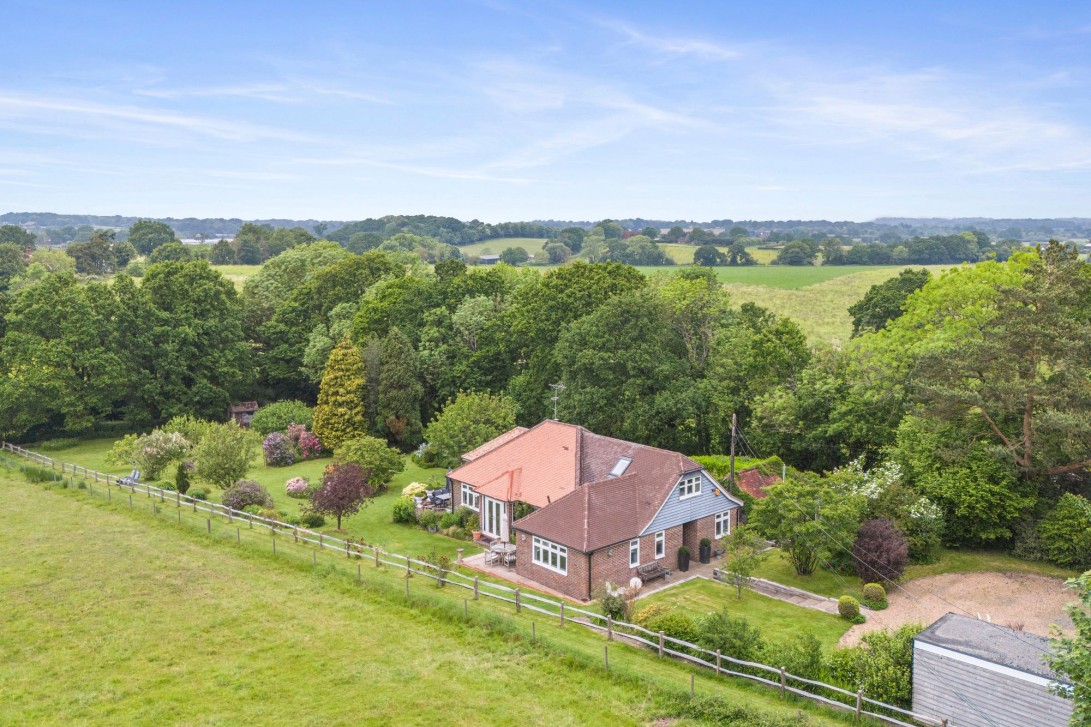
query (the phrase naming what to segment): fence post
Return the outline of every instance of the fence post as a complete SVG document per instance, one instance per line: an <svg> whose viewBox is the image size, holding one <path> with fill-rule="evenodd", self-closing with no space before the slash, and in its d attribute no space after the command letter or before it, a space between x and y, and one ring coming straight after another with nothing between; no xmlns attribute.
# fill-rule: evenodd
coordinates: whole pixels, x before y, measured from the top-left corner
<svg viewBox="0 0 1091 727"><path fill-rule="evenodd" d="M294 527L293 530L294 541L298 544L298 527Z"/></svg>
<svg viewBox="0 0 1091 727"><path fill-rule="evenodd" d="M613 638L613 628L612 617L609 615L607 615L607 640L612 642Z"/></svg>
<svg viewBox="0 0 1091 727"><path fill-rule="evenodd" d="M319 532L319 545L320 549L324 547L324 541L323 534Z"/></svg>
<svg viewBox="0 0 1091 727"><path fill-rule="evenodd" d="M859 689L857 693L856 698L856 708L855 712L857 720L861 715L862 709L863 689Z"/></svg>
<svg viewBox="0 0 1091 727"><path fill-rule="evenodd" d="M358 563L357 574L357 582L359 585L362 581L361 569L361 565L362 564Z"/></svg>
<svg viewBox="0 0 1091 727"><path fill-rule="evenodd" d="M479 579L476 575L474 578L474 586L473 584L474 595L473 599L476 601L479 597Z"/></svg>
<svg viewBox="0 0 1091 727"><path fill-rule="evenodd" d="M716 653L716 668L715 670L718 676L721 672L721 650L717 648Z"/></svg>
<svg viewBox="0 0 1091 727"><path fill-rule="evenodd" d="M208 534L211 534L211 519L206 517L206 521L207 529Z"/></svg>
<svg viewBox="0 0 1091 727"><path fill-rule="evenodd" d="M181 493L177 491L176 492L176 507L180 508L180 497Z"/></svg>
<svg viewBox="0 0 1091 727"><path fill-rule="evenodd" d="M695 695L695 675L691 672L690 695L692 700Z"/></svg>
<svg viewBox="0 0 1091 727"><path fill-rule="evenodd" d="M468 599L464 599L464 619L468 619Z"/></svg>
<svg viewBox="0 0 1091 727"><path fill-rule="evenodd" d="M608 645L604 645L604 653L605 669L609 672L609 662L608 649Z"/></svg>
<svg viewBox="0 0 1091 727"><path fill-rule="evenodd" d="M132 493L129 493L129 500L130 508L134 507L133 506L132 501Z"/></svg>
<svg viewBox="0 0 1091 727"><path fill-rule="evenodd" d="M658 636L659 636L658 653L660 657L664 657L664 642L665 634L663 631L659 631Z"/></svg>
<svg viewBox="0 0 1091 727"><path fill-rule="evenodd" d="M241 544L241 529L237 527L236 529L237 533L237 544Z"/></svg>
<svg viewBox="0 0 1091 727"><path fill-rule="evenodd" d="M782 666L780 669L780 684L781 694L783 697L786 693L786 669Z"/></svg>
<svg viewBox="0 0 1091 727"><path fill-rule="evenodd" d="M565 622L565 605L562 600L560 603L560 625L563 626Z"/></svg>
<svg viewBox="0 0 1091 727"><path fill-rule="evenodd" d="M350 543L346 538L345 543L346 557L351 559Z"/></svg>
<svg viewBox="0 0 1091 727"><path fill-rule="evenodd" d="M271 531L272 547L272 551L275 556L276 553L276 546L275 531Z"/></svg>
<svg viewBox="0 0 1091 727"><path fill-rule="evenodd" d="M177 511L176 509L177 517L177 521L180 526L181 524L180 508Z"/></svg>
<svg viewBox="0 0 1091 727"><path fill-rule="evenodd" d="M316 569L317 563L317 555L316 551L312 551L312 567Z"/></svg>
<svg viewBox="0 0 1091 727"><path fill-rule="evenodd" d="M514 594L515 592L515 603L516 613L520 613L521 609L521 598L520 589L516 588Z"/></svg>

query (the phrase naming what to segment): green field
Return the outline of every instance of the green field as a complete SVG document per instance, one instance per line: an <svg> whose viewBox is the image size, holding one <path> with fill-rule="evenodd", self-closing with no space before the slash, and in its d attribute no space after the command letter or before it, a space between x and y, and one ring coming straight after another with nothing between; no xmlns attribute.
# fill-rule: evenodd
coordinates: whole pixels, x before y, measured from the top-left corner
<svg viewBox="0 0 1091 727"><path fill-rule="evenodd" d="M363 567L360 585L351 561L323 555L316 570L306 549L285 543L273 556L268 535L244 529L240 545L233 527L218 522L206 536L204 518L166 506L153 515L154 502L138 497L133 510L119 492L107 503L101 486L94 491L32 485L0 474L0 496L5 504L5 528L0 531L0 595L5 605L4 629L0 631L0 724L405 724L649 724L661 718L683 717L675 725L713 724L686 716L718 697L724 708L747 710L732 723L751 724L769 716L787 720L802 707L755 685L703 672L696 676L697 704L688 700L690 672L681 665L615 642L610 647L610 672L602 667L604 639L597 633L526 613L517 617L508 605L485 600L463 604L461 594L413 580L408 600L397 569ZM849 717L806 708L811 725L846 724ZM537 640L529 639L533 619Z"/></svg>
<svg viewBox="0 0 1091 727"><path fill-rule="evenodd" d="M483 254L499 254L509 247L523 247L529 254L536 255L541 253L543 247L547 240L543 238L497 238L457 247L465 256L477 256Z"/></svg>
<svg viewBox="0 0 1091 727"><path fill-rule="evenodd" d="M220 272L224 277L233 282L237 290L241 291L242 287L246 280L261 271L262 265L213 265L212 268Z"/></svg>
<svg viewBox="0 0 1091 727"><path fill-rule="evenodd" d="M832 650L842 635L851 627L851 623L832 614L805 608L765 596L744 588L741 598L737 599L735 589L725 584L702 578L697 578L641 598L634 605L635 610L659 602L686 610L691 616L696 617L727 608L732 617L742 617L759 630L766 641L785 641L800 633L809 633L815 636L826 650Z"/></svg>

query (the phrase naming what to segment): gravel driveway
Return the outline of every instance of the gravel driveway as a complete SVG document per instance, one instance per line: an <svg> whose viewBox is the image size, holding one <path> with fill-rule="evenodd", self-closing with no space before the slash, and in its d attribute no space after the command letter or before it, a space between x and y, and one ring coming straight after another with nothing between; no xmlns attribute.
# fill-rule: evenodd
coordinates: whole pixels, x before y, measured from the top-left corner
<svg viewBox="0 0 1091 727"><path fill-rule="evenodd" d="M1064 590L1064 580L1055 578L1021 573L978 572L973 573L947 574L916 579L903 584L905 591L893 586L888 594L889 608L869 614L867 623L852 627L839 641L839 646L855 645L864 632L885 628L894 628L909 622L917 621L927 626L949 611L989 619L996 624L1015 627L1031 633L1048 636L1050 624L1056 624L1071 634L1074 625L1064 612L1064 605L1075 600L1075 593Z"/></svg>

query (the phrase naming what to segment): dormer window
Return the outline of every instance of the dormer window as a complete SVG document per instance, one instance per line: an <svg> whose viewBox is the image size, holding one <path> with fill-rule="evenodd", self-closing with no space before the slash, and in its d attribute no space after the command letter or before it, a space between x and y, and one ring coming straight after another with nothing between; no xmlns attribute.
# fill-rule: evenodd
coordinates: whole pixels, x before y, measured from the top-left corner
<svg viewBox="0 0 1091 727"><path fill-rule="evenodd" d="M701 494L701 477L699 473L683 478L680 482L678 486L679 499L684 499Z"/></svg>
<svg viewBox="0 0 1091 727"><path fill-rule="evenodd" d="M632 459L627 457L621 457L614 466L608 476L612 478L620 477L625 472L632 461Z"/></svg>

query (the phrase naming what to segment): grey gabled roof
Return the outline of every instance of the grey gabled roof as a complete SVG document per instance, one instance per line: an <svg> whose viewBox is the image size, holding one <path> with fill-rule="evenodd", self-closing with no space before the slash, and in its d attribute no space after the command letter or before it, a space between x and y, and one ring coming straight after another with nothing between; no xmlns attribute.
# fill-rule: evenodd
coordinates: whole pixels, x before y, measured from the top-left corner
<svg viewBox="0 0 1091 727"><path fill-rule="evenodd" d="M1051 651L1048 640L1044 637L1012 629L965 616L949 612L916 636L914 640L940 647L1040 677L1062 681L1043 661L1043 657Z"/></svg>

